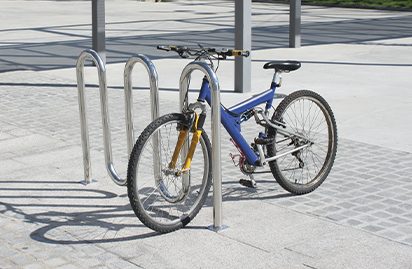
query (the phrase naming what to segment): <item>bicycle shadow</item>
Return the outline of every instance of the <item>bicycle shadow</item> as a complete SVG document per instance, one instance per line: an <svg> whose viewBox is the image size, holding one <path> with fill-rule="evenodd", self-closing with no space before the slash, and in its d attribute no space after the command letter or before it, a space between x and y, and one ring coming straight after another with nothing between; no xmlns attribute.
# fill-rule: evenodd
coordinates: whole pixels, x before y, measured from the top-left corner
<svg viewBox="0 0 412 269"><path fill-rule="evenodd" d="M57 181L33 181L20 180L16 181L0 181L1 214L12 216L21 219L32 228L29 235L30 239L47 244L68 245L123 242L155 237L163 234L150 230L137 219L128 201L127 194L108 190L82 188L77 182ZM291 194L279 192L275 187L264 192L264 184L278 185L272 181L258 181L262 188L253 189L244 187L233 181L226 181L222 184L224 202L252 200L262 200L279 199L291 196ZM213 207L212 196L212 189L203 207ZM207 229L203 226L189 225L186 229ZM56 187L48 187L51 185L60 185Z"/></svg>
<svg viewBox="0 0 412 269"><path fill-rule="evenodd" d="M110 222L111 217L106 214L115 213L117 218L124 217L136 218L132 210L128 204L123 206L116 206L109 210L97 210L92 212L81 214L73 213L65 214L64 217L67 221L53 221L41 222L47 225L31 232L30 238L39 242L65 245L66 244L85 244L106 243L121 242L137 240L162 235L154 231L146 233L105 238L94 238L76 239L74 235L72 239L65 239L53 238L49 235L53 229L64 228L69 231L71 228L90 227L102 229L105 234L111 232L117 233L125 229L145 228L144 224L134 224L116 223ZM60 217L62 216L60 212L50 211L44 214L37 214L34 218L47 218ZM124 213L120 215L118 213L119 211Z"/></svg>
<svg viewBox="0 0 412 269"><path fill-rule="evenodd" d="M66 245L123 242L143 239L157 236L161 234L147 229L136 217L125 195L110 191L81 188L79 183L56 181L0 181L0 213L22 220L31 227L29 237L33 240L40 242L51 244ZM60 186L58 187L46 187L51 184Z"/></svg>
<svg viewBox="0 0 412 269"><path fill-rule="evenodd" d="M258 179L256 180L257 184L257 188L252 188L241 185L237 180L223 180L222 185L222 199L223 203L227 202L246 201L268 201L275 200L292 197L297 195L288 192L284 190L279 186L275 180ZM213 187L212 185L208 198L205 202L204 206L209 207L213 207Z"/></svg>

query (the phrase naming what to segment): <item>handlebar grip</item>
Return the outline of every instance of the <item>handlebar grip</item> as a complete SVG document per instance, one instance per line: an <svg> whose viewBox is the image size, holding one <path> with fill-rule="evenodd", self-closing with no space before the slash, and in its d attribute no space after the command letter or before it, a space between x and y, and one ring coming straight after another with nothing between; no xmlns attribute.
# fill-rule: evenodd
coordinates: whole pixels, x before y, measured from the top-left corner
<svg viewBox="0 0 412 269"><path fill-rule="evenodd" d="M171 51L176 51L176 47L174 46L164 46L160 45L156 47L158 48L156 49L162 50L169 51L173 50Z"/></svg>
<svg viewBox="0 0 412 269"><path fill-rule="evenodd" d="M170 48L167 46L163 46L159 45L158 44L157 49L160 50L170 51Z"/></svg>
<svg viewBox="0 0 412 269"><path fill-rule="evenodd" d="M241 56L246 57L250 56L250 52L246 50L230 50L228 51L230 55L231 53L231 56Z"/></svg>

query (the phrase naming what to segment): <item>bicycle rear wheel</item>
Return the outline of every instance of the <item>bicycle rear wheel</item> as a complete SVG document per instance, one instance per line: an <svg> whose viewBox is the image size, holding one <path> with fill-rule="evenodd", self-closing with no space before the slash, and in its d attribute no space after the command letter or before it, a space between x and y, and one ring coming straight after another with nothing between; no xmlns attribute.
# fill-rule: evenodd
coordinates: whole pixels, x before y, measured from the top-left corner
<svg viewBox="0 0 412 269"><path fill-rule="evenodd" d="M269 129L269 136L274 137L275 142L267 147L268 155L271 156L286 154L285 155L269 163L272 174L280 185L289 192L296 194L303 194L311 192L321 185L328 175L332 167L336 155L337 147L337 129L335 119L330 107L326 101L319 95L311 91L305 90L301 90L293 93L286 97L277 107L271 119L281 123L300 136L282 134L274 128ZM303 148L299 150L288 154L299 147Z"/></svg>
<svg viewBox="0 0 412 269"><path fill-rule="evenodd" d="M157 119L147 126L138 139L134 147L129 160L127 178L128 194L131 205L137 217L148 227L158 232L165 233L173 231L185 226L197 215L204 203L210 189L212 177L211 150L211 144L205 132L203 132L194 154L189 172L177 174L182 167L186 158L185 153L186 141L191 142L192 133L187 132L186 139L179 156L175 169L168 168L178 140L180 130L190 125L190 118L182 114L168 114Z"/></svg>

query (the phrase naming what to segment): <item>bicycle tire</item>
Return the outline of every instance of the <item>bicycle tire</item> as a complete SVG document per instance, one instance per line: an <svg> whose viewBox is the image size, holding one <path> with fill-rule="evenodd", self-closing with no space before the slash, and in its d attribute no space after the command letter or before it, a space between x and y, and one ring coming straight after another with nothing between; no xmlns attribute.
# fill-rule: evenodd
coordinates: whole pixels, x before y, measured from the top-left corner
<svg viewBox="0 0 412 269"><path fill-rule="evenodd" d="M324 181L328 175L333 165L336 156L337 148L337 128L335 119L332 111L325 99L315 92L307 90L299 90L287 96L277 107L272 117L273 121L281 122L296 133L305 137L305 139L280 134L275 128L269 128L268 133L269 137L274 137L274 143L267 147L267 155L273 156L288 152L303 145L309 140L309 146L294 153L289 153L269 163L272 174L278 183L286 190L295 194L305 194L311 192L320 186Z"/></svg>
<svg viewBox="0 0 412 269"><path fill-rule="evenodd" d="M169 164L174 151L181 126L190 126L190 119L187 115L174 113L165 115L157 119L147 126L138 139L131 153L128 165L127 180L128 194L131 205L136 215L144 225L156 231L162 233L172 232L185 226L198 214L208 195L212 180L212 153L211 144L205 132L202 133L193 157L190 172L178 175L169 171ZM183 176L187 174L190 186L190 190L184 195ZM181 168L187 156L179 157L176 167ZM188 132L185 141L191 141L192 134ZM153 140L154 136L158 138L158 143ZM160 150L156 151L155 146L157 144Z"/></svg>

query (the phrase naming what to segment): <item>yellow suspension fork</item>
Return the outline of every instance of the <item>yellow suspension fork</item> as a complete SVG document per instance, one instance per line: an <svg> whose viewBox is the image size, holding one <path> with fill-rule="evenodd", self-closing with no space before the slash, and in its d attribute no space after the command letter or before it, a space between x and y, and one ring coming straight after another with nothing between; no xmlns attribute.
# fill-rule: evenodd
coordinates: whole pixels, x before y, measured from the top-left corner
<svg viewBox="0 0 412 269"><path fill-rule="evenodd" d="M179 135L178 140L173 154L171 162L169 163L169 167L170 169L174 169L176 166L177 160L181 149L185 140L188 130L189 129L181 129Z"/></svg>
<svg viewBox="0 0 412 269"><path fill-rule="evenodd" d="M182 173L186 173L190 171L191 162L198 142L199 142L202 131L202 129L206 116L206 112L204 111L199 115L194 111L195 118L194 122L190 131L193 135L192 139L185 162L182 169L176 174L178 175ZM168 164L170 169L175 169L178 157L185 140L188 130L189 129L182 129L179 134L178 140L172 157L172 161Z"/></svg>

